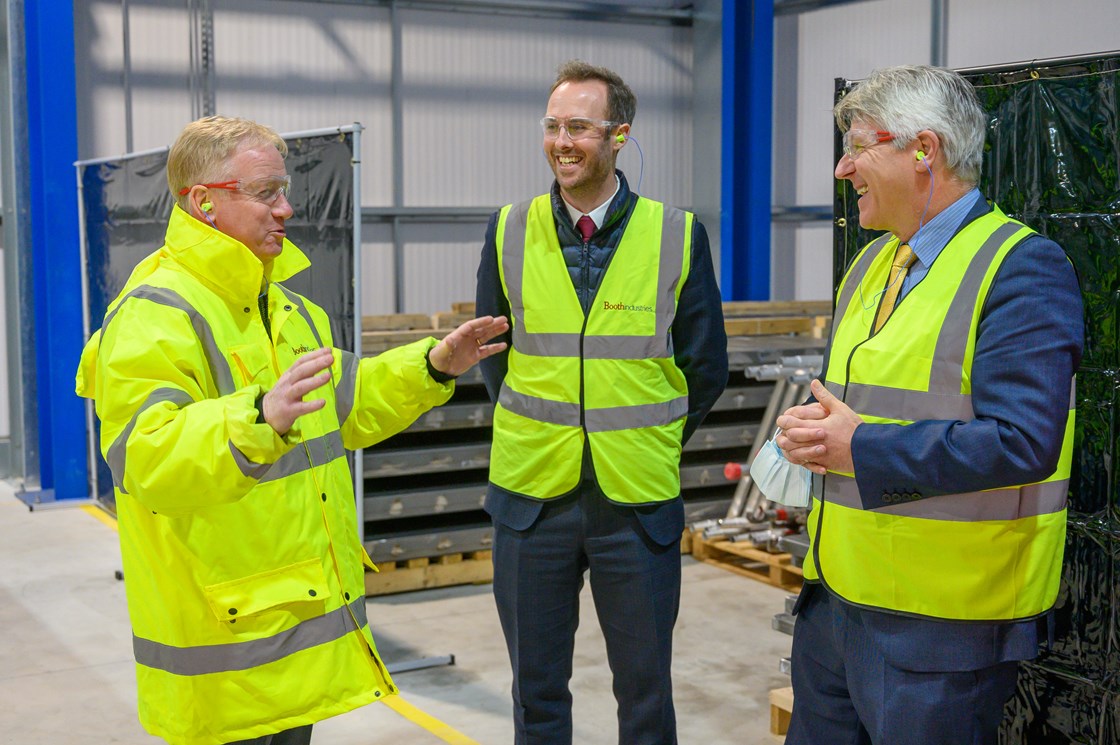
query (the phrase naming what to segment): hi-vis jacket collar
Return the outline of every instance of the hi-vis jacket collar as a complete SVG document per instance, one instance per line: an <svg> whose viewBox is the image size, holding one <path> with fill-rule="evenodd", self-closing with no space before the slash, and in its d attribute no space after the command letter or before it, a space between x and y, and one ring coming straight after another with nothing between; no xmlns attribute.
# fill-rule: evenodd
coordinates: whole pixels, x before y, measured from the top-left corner
<svg viewBox="0 0 1120 745"><path fill-rule="evenodd" d="M239 302L254 301L260 291L265 266L244 244L204 223L191 217L175 204L167 229L164 246L157 253L165 252L191 271L205 278L222 293ZM273 261L269 281L282 282L310 266L310 261L295 245L285 238L282 251ZM142 277L137 277L135 270L127 285L134 287L156 268L156 261ZM137 267L138 271L148 263L146 259Z"/></svg>

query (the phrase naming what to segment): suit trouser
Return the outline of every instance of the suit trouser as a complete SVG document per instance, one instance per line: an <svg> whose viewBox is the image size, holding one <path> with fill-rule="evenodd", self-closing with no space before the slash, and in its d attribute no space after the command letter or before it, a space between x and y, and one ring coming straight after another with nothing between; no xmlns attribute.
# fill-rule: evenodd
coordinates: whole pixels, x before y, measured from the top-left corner
<svg viewBox="0 0 1120 745"><path fill-rule="evenodd" d="M618 704L619 742L628 745L674 745L677 741L671 682L672 634L679 608L681 568L679 541L664 547L649 540L632 509L616 506L599 497L581 496L546 503L534 525L520 532L495 522L493 549L495 598L512 665L515 738L516 745L566 745L572 742L571 694L568 685L571 677L575 633L579 619L579 598L585 571L590 570L591 589L613 676L613 691Z"/></svg>
<svg viewBox="0 0 1120 745"><path fill-rule="evenodd" d="M306 725L273 734L247 740L238 741L228 745L308 745L311 741L311 734L313 725Z"/></svg>
<svg viewBox="0 0 1120 745"><path fill-rule="evenodd" d="M799 607L795 623L792 662L794 705L785 745L995 745L1005 703L1014 692L1018 666L1016 661L1003 662L976 670L933 672L906 670L892 664L860 618L864 611L838 600L820 586Z"/></svg>

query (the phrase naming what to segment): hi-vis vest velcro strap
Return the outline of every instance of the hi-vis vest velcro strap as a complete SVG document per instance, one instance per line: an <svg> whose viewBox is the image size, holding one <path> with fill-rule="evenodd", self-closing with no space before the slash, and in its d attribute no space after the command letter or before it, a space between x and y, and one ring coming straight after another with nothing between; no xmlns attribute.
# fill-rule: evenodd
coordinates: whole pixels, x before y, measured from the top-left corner
<svg viewBox="0 0 1120 745"><path fill-rule="evenodd" d="M306 620L287 630L269 637L228 644L187 647L176 647L134 636L133 641L135 661L140 665L165 671L174 675L193 676L253 669L279 660L292 654L340 639L350 633L367 627L365 598L361 597L324 615Z"/></svg>
<svg viewBox="0 0 1120 745"><path fill-rule="evenodd" d="M585 427L588 433L614 431L666 425L688 414L688 397L684 396L666 402L592 409L585 411ZM499 398L500 405L512 412L536 421L571 427L580 427L580 404L562 402L524 395L513 390L508 386L503 386Z"/></svg>
<svg viewBox="0 0 1120 745"><path fill-rule="evenodd" d="M666 208L663 212L657 286L656 331L650 336L588 335L583 336L583 358L588 359L648 359L673 357L669 331L674 317L676 306L675 298L684 259L687 212ZM525 326L523 277L527 221L534 199L511 206L506 217L502 252L508 301L513 318L512 331L513 346L520 354L545 357L580 357L581 337L580 333L529 333Z"/></svg>

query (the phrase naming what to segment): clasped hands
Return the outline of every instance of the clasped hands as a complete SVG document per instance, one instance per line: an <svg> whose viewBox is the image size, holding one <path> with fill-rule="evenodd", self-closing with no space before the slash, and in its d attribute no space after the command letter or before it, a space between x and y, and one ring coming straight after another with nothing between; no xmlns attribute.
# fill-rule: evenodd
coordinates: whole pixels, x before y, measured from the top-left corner
<svg viewBox="0 0 1120 745"><path fill-rule="evenodd" d="M855 429L864 422L854 411L828 391L818 379L811 382L811 391L816 401L809 404L791 407L777 417L776 424L781 431L774 440L789 462L803 466L816 474L823 475L828 471L854 473L854 467L851 449L851 442Z"/></svg>
<svg viewBox="0 0 1120 745"><path fill-rule="evenodd" d="M304 397L330 380L330 368L334 361L333 352L328 348L321 348L303 355L281 375L274 386L264 395L261 405L263 418L280 435L286 434L299 416L319 410L325 406L325 399L304 400ZM506 342L486 343L509 330L509 324L505 316L484 316L464 323L450 333L430 350L428 359L433 368L446 375L459 376L480 360L506 350Z"/></svg>

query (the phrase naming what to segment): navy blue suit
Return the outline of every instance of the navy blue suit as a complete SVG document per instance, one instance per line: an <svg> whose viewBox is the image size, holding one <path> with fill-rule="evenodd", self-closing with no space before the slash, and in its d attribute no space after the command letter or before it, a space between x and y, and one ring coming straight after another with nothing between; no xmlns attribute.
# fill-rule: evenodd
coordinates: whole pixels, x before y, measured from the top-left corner
<svg viewBox="0 0 1120 745"><path fill-rule="evenodd" d="M572 742L571 697L568 687L584 572L589 570L592 593L605 642L619 708L619 742L628 745L674 745L676 734L670 671L673 629L678 612L680 588L680 541L685 519L682 498L646 507L611 503L600 490L585 440L580 484L569 494L542 502L489 484L485 507L494 521L494 593L513 668L514 719L517 745L564 745ZM689 408L682 438L687 441L725 387L728 374L725 331L706 231L697 221L692 232L691 269L681 291L671 332L675 361L687 381ZM576 231L555 183L551 195L557 234L571 278L586 316L638 199L619 172L620 186L602 223L586 244ZM495 237L497 214L488 225L478 276L476 311L479 315L509 315L509 306L499 279ZM496 401L507 371L507 354L484 359L481 367L491 399ZM641 453L634 453L634 480L641 481ZM610 385L609 381L586 380L585 386Z"/></svg>
<svg viewBox="0 0 1120 745"><path fill-rule="evenodd" d="M907 425L865 425L856 428L851 445L857 483L866 510L882 506L883 493L915 492L923 498L1040 481L1055 472L1070 402L1070 379L1080 363L1083 343L1082 303L1075 272L1059 245L1041 236L1031 236L1014 248L1001 265L985 303L977 333L972 371L973 421L926 420ZM943 622L863 609L844 602L820 585L806 584L797 603L792 666L795 704L787 745L856 743L938 745L994 743L1004 704L1013 692L1018 661L1034 658L1046 628L1046 618L1010 623ZM981 198L961 225L991 210Z"/></svg>

